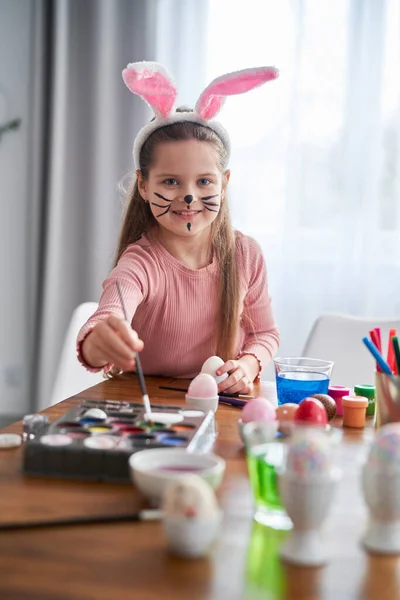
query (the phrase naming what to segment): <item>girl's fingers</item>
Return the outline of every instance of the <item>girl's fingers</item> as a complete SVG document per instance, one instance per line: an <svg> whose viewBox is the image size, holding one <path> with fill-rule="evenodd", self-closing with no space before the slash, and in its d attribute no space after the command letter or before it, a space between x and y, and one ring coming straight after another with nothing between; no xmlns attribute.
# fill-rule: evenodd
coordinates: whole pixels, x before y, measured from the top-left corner
<svg viewBox="0 0 400 600"><path fill-rule="evenodd" d="M121 364L121 361L131 364L134 359L134 353L131 347L120 337L119 332L107 325L106 327L98 327L96 345L106 355L110 362L114 362L116 358Z"/></svg>
<svg viewBox="0 0 400 600"><path fill-rule="evenodd" d="M108 348L104 349L101 343L100 345L95 342L93 345L94 349L99 357L102 357L102 362L115 365L116 367L125 371L129 371L133 370L135 366L135 362L132 356L127 359L125 355L121 355L120 353L113 351Z"/></svg>
<svg viewBox="0 0 400 600"><path fill-rule="evenodd" d="M222 375L229 372L233 371L239 367L240 366L238 361L233 360L229 360L222 365L222 366L217 369L216 374L218 376Z"/></svg>
<svg viewBox="0 0 400 600"><path fill-rule="evenodd" d="M231 373L228 378L221 382L218 386L219 393L220 392L230 392L231 394L231 387L237 385L239 381L243 378L244 374L241 368L238 368L232 372Z"/></svg>
<svg viewBox="0 0 400 600"><path fill-rule="evenodd" d="M143 348L143 342L139 338L135 330L133 330L128 322L117 317L112 315L106 320L111 328L118 333L122 340L135 352L140 352Z"/></svg>

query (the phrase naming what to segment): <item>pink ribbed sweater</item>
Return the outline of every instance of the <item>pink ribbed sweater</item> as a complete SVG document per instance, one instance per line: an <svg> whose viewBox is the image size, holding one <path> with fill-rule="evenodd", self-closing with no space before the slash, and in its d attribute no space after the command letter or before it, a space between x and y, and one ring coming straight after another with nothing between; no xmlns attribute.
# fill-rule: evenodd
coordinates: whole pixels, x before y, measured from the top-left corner
<svg viewBox="0 0 400 600"><path fill-rule="evenodd" d="M121 257L117 265L103 284L103 290L98 309L81 329L77 338L78 357L89 370L97 371L86 365L81 353L81 344L93 327L112 313L123 317L116 286L116 279L120 281L129 319L133 328L144 342L141 360L144 374L188 378L192 378L198 374L204 361L216 353L215 333L218 327L218 282L219 270L215 259L209 266L195 271L180 263L158 242L144 236L137 242L129 246ZM268 293L266 269L261 249L254 239L237 232L237 260L241 281L241 318L236 340L235 359L244 353L254 354L262 365L266 365L278 349L279 335L273 317L270 297Z"/></svg>

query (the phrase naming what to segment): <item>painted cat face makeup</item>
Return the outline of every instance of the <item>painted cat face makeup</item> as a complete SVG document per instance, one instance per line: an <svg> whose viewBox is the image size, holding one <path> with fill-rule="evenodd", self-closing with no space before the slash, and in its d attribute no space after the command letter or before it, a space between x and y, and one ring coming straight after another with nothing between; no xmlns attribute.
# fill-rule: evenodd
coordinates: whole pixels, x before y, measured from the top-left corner
<svg viewBox="0 0 400 600"><path fill-rule="evenodd" d="M177 235L185 236L198 234L208 228L218 215L224 192L224 178L219 167L217 152L211 144L194 140L166 142L159 145L155 152L154 160L149 172L148 180L139 181L139 187L142 197L149 202L152 213L160 226Z"/></svg>

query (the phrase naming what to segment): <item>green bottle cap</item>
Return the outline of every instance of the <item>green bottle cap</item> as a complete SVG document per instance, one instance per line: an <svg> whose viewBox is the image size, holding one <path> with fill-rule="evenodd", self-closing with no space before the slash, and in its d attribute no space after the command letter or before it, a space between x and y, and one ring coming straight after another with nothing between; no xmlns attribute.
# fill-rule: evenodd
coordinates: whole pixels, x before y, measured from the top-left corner
<svg viewBox="0 0 400 600"><path fill-rule="evenodd" d="M371 400L375 399L375 386L371 385L358 385L354 386L354 391L355 395L359 396L363 396Z"/></svg>

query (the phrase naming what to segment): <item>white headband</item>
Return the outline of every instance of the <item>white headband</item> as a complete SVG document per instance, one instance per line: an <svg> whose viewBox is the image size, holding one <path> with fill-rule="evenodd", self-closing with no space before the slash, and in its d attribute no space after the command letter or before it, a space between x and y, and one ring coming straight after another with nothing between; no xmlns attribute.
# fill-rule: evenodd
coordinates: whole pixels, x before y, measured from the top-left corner
<svg viewBox="0 0 400 600"><path fill-rule="evenodd" d="M145 100L153 110L155 118L141 129L134 140L133 151L134 164L136 169L140 169L140 153L143 145L153 131L174 123L183 122L193 122L212 129L221 138L229 157L230 151L230 142L228 133L221 124L213 119L219 112L227 96L242 94L277 78L279 73L275 67L257 67L226 74L213 80L201 94L195 106L194 112L175 112L175 103L177 96L177 91L171 76L163 66L155 62L139 62L129 64L122 74L123 80L132 93L137 94Z"/></svg>

